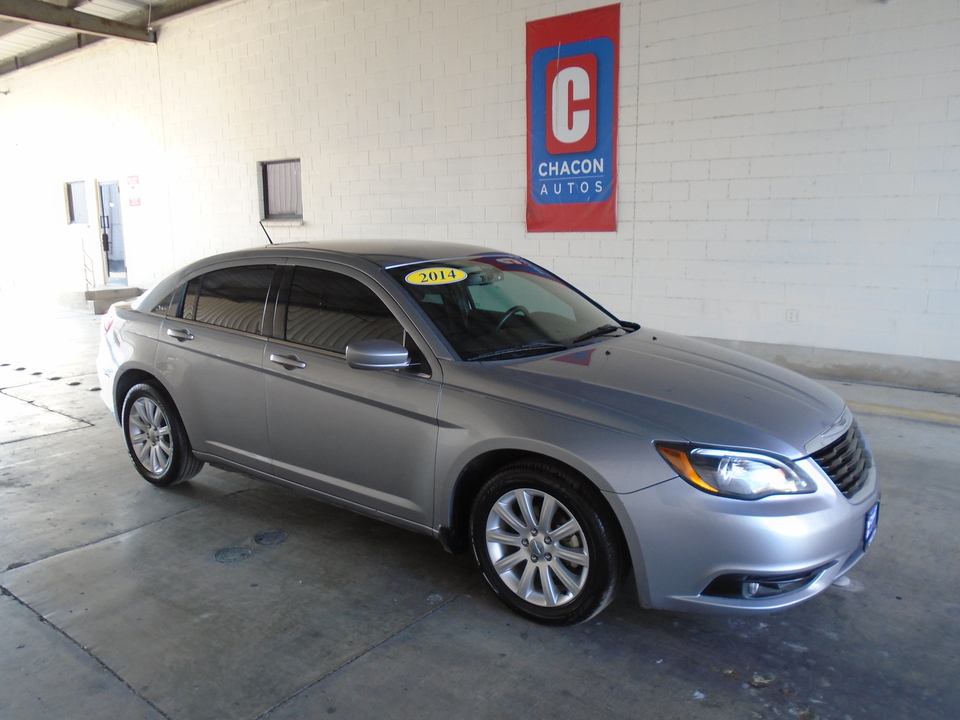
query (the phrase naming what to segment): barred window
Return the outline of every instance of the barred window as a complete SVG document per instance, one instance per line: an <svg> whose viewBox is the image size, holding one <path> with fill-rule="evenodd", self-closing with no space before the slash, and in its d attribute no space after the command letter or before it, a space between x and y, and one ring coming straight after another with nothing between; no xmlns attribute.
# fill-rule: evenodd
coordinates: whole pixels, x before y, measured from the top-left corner
<svg viewBox="0 0 960 720"><path fill-rule="evenodd" d="M298 158L288 160L259 162L260 170L261 202L263 219L301 219L303 215L302 205L301 162Z"/></svg>

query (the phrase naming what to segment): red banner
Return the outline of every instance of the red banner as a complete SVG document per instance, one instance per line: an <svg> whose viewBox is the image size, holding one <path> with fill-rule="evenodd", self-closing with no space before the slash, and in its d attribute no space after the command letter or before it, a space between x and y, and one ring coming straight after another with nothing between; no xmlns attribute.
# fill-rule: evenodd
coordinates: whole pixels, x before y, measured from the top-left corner
<svg viewBox="0 0 960 720"><path fill-rule="evenodd" d="M527 23L527 86L528 162L527 231L532 232L597 231L616 231L619 52L620 5L613 5Z"/></svg>

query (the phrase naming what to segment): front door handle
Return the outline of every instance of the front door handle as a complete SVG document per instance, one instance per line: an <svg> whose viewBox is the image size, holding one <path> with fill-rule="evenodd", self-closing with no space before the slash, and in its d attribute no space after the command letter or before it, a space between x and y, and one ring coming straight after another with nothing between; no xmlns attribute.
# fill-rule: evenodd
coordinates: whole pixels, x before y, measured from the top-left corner
<svg viewBox="0 0 960 720"><path fill-rule="evenodd" d="M167 329L167 335L176 339L181 342L191 340L193 340L195 336L187 330L183 329Z"/></svg>
<svg viewBox="0 0 960 720"><path fill-rule="evenodd" d="M270 361L279 364L288 370L297 369L302 369L306 368L306 364L295 357L289 357L280 355L272 354L268 357Z"/></svg>

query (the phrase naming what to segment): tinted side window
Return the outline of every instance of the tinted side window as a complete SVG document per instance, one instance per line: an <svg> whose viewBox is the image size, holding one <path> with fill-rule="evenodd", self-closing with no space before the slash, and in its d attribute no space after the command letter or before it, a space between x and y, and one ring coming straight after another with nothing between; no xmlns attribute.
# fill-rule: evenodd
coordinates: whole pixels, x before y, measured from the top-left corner
<svg viewBox="0 0 960 720"><path fill-rule="evenodd" d="M367 339L388 339L403 342L404 332L401 325L374 292L359 281L335 272L298 266L295 271L291 288L286 323L285 340L344 354L346 346L352 342Z"/></svg>
<svg viewBox="0 0 960 720"><path fill-rule="evenodd" d="M196 300L195 316L190 317L190 306L194 281L188 285L183 314L184 318L244 332L257 334L261 332L265 304L275 269L270 266L247 266L214 271L202 277Z"/></svg>

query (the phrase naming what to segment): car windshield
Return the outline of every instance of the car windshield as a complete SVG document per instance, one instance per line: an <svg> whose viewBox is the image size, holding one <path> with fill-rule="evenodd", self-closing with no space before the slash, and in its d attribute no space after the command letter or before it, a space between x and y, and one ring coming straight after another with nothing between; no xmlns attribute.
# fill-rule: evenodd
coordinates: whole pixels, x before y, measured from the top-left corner
<svg viewBox="0 0 960 720"><path fill-rule="evenodd" d="M491 256L480 258L469 258L402 266L388 271L417 303L463 360L500 359L553 352L567 348L577 343L625 330L618 320L561 280L540 267L516 257Z"/></svg>

